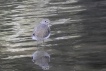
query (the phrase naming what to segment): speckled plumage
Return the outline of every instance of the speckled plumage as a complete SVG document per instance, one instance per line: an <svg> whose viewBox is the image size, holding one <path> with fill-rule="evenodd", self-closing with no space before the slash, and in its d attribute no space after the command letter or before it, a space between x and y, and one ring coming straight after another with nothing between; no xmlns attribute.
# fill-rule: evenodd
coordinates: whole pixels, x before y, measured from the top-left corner
<svg viewBox="0 0 106 71"><path fill-rule="evenodd" d="M37 40L44 40L50 37L50 29L48 25L49 25L50 21L47 19L43 19L45 20L42 20L40 24L36 27L35 27L33 32L32 35L32 39Z"/></svg>

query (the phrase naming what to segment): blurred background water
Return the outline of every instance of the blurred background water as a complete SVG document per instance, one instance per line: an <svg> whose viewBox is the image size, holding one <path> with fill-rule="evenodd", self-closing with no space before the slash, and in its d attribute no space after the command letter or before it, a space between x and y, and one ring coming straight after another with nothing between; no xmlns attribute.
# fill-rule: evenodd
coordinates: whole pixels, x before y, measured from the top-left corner
<svg viewBox="0 0 106 71"><path fill-rule="evenodd" d="M48 70L53 71L106 71L106 0L0 0L0 71L42 71L42 69L36 65L34 65L32 61L31 56L36 50L36 41L32 40L31 36L34 26L38 25L40 21L44 18L46 18L50 19L53 26L51 26L51 36L45 43L45 50L50 54L51 58L50 63L51 68Z"/></svg>

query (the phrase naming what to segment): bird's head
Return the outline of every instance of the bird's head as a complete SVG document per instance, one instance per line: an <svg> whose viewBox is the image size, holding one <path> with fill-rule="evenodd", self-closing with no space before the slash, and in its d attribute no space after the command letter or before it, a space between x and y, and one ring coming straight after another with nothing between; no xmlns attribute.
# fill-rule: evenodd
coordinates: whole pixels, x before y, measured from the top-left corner
<svg viewBox="0 0 106 71"><path fill-rule="evenodd" d="M44 19L39 23L43 24L50 25L50 20L48 19Z"/></svg>

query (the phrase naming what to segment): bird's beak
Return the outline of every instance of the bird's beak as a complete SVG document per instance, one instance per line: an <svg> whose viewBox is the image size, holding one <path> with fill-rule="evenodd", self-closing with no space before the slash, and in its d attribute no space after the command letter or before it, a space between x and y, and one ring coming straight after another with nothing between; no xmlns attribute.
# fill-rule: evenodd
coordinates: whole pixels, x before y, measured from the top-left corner
<svg viewBox="0 0 106 71"><path fill-rule="evenodd" d="M49 26L52 26L54 24L49 24Z"/></svg>

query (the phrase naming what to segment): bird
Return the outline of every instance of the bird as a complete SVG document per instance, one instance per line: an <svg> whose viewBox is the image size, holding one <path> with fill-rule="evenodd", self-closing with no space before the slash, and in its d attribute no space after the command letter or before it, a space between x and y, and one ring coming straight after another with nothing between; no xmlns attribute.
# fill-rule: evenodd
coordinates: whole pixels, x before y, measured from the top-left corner
<svg viewBox="0 0 106 71"><path fill-rule="evenodd" d="M50 67L48 63L50 62L50 55L46 52L42 50L37 50L39 51L35 51L32 55L32 62L35 62L33 63L39 66L44 70L49 70Z"/></svg>
<svg viewBox="0 0 106 71"><path fill-rule="evenodd" d="M35 27L32 33L32 39L38 41L43 41L44 44L44 40L48 39L50 36L50 29L49 24L50 26L50 20L48 19L43 19L38 26Z"/></svg>

